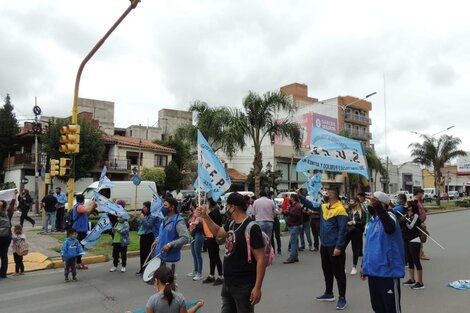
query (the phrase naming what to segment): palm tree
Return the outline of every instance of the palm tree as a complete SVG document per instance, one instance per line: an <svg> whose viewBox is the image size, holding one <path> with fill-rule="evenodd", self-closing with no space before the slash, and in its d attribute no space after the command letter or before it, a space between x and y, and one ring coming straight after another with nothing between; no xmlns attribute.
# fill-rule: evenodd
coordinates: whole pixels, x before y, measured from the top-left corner
<svg viewBox="0 0 470 313"><path fill-rule="evenodd" d="M244 149L244 138L243 134L234 133L230 127L233 122L233 113L228 107L209 107L207 103L200 101L196 101L190 105L189 112L196 113L196 125L187 125L179 127L176 131L176 138L180 140L187 140L192 146L196 146L197 142L197 130L199 129L213 149L215 153L220 150L222 151L231 158L237 149Z"/></svg>
<svg viewBox="0 0 470 313"><path fill-rule="evenodd" d="M276 136L282 136L291 140L295 149L299 149L301 145L301 131L299 125L288 118L278 119L276 114L280 111L287 112L289 116L293 111L289 98L279 92L267 92L261 96L254 92L250 91L243 101L243 110L232 110L235 117L229 128L229 132L236 135L238 141L240 136L244 136L250 140L254 149L254 153L253 168L255 180L255 194L259 195L260 187L260 175L263 168L261 145L264 139L271 140Z"/></svg>
<svg viewBox="0 0 470 313"><path fill-rule="evenodd" d="M433 168L437 198L437 204L440 205L440 184L442 175L441 170L446 163L459 156L465 156L466 152L457 148L461 141L459 138L447 135L442 135L438 140L432 136L422 135L420 136L424 139L423 143L413 143L408 146L411 148L411 157L414 157L413 162Z"/></svg>

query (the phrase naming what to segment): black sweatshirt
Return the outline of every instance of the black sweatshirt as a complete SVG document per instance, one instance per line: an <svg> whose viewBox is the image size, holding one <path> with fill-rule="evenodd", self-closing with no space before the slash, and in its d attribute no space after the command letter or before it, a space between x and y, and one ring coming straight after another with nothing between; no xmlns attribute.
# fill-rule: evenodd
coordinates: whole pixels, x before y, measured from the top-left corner
<svg viewBox="0 0 470 313"><path fill-rule="evenodd" d="M385 231L388 234L393 234L396 228L396 223L395 221L389 214L382 204L378 204L378 205L372 207L376 210L375 211L376 215L378 216L382 223Z"/></svg>

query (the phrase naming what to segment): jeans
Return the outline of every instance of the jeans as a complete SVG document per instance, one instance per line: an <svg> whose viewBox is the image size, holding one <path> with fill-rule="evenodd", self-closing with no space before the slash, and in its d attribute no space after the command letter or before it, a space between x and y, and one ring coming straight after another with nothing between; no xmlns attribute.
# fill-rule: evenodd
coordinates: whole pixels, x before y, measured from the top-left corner
<svg viewBox="0 0 470 313"><path fill-rule="evenodd" d="M273 227L273 222L269 221L257 221L256 223L260 226L261 230L262 231L270 238L272 237Z"/></svg>
<svg viewBox="0 0 470 313"><path fill-rule="evenodd" d="M76 258L74 257L72 257L65 261L64 262L64 273L65 277L68 277L68 269L70 268L72 273L72 277L76 277Z"/></svg>
<svg viewBox="0 0 470 313"><path fill-rule="evenodd" d="M204 234L201 232L196 232L191 243L191 250L193 258L194 266L194 272L200 274L202 274L203 261L202 256L202 249L204 242Z"/></svg>
<svg viewBox="0 0 470 313"><path fill-rule="evenodd" d="M289 260L294 260L298 259L299 238L299 235L301 226L297 226L288 226L289 231L290 235L290 243L289 241L290 247L290 255Z"/></svg>
<svg viewBox="0 0 470 313"><path fill-rule="evenodd" d="M339 256L333 256L333 252L336 247L326 247L322 245L320 248L321 259L321 263L323 271L325 282L326 287L325 294L333 294L333 278L335 277L338 285L339 297L345 297L346 291L346 285L345 262L345 253L343 248Z"/></svg>
<svg viewBox="0 0 470 313"><path fill-rule="evenodd" d="M24 271L24 269L23 256L21 256L15 252L16 253L13 253L14 260L15 264L15 273L23 273Z"/></svg>
<svg viewBox="0 0 470 313"><path fill-rule="evenodd" d="M222 299L222 306L221 313L254 313L254 307L250 301L251 292L254 287L252 284L228 286L224 283L222 289L221 293Z"/></svg>
<svg viewBox="0 0 470 313"><path fill-rule="evenodd" d="M7 271L8 267L8 249L10 245L11 241L11 237L9 236L7 237L0 237L0 258L1 262L0 271L0 278L6 278Z"/></svg>
<svg viewBox="0 0 470 313"><path fill-rule="evenodd" d="M45 212L45 218L44 227L43 225L44 232L48 232L48 227L49 221L51 224L51 230L53 233L56 229L56 212Z"/></svg>
<svg viewBox="0 0 470 313"><path fill-rule="evenodd" d="M305 248L305 242L304 233L307 238L308 244L310 249L312 246L312 240L310 230L310 220L308 219L302 223L300 230L300 242L301 242L300 246L303 248Z"/></svg>

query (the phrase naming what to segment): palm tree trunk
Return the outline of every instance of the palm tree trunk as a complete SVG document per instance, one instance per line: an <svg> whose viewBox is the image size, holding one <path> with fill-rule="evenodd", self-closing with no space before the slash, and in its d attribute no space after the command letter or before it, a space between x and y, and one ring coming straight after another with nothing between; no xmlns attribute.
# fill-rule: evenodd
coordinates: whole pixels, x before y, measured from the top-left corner
<svg viewBox="0 0 470 313"><path fill-rule="evenodd" d="M259 197L260 189L260 176L262 168L262 152L258 149L255 148L255 157L253 163L254 174L255 182L255 193L256 197Z"/></svg>
<svg viewBox="0 0 470 313"><path fill-rule="evenodd" d="M440 171L435 170L434 173L435 181L436 195L437 197L436 202L439 207L440 205Z"/></svg>

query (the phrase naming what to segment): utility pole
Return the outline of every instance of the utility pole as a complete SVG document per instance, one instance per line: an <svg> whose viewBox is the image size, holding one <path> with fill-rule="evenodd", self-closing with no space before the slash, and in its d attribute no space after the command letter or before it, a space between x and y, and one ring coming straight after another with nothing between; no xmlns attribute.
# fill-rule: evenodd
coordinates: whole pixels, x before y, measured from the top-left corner
<svg viewBox="0 0 470 313"><path fill-rule="evenodd" d="M38 214L39 212L39 166L38 137L38 133L41 133L42 129L39 123L38 122L38 117L41 113L41 110L39 106L37 106L37 97L35 97L35 105L33 108L33 112L35 115L35 122L33 126L33 131L35 135L35 190L35 200L34 198L35 206L35 213Z"/></svg>

